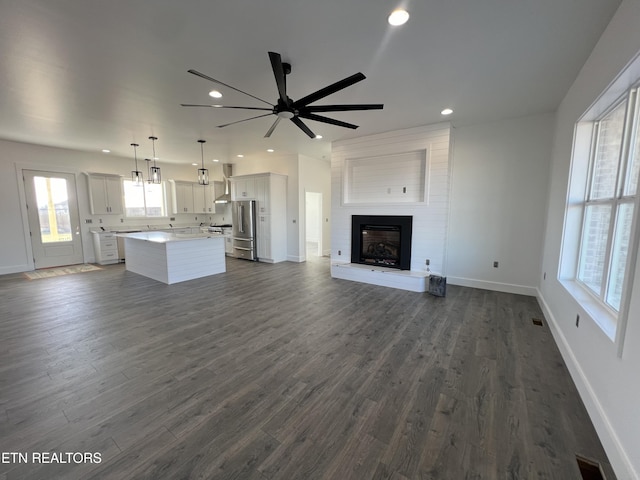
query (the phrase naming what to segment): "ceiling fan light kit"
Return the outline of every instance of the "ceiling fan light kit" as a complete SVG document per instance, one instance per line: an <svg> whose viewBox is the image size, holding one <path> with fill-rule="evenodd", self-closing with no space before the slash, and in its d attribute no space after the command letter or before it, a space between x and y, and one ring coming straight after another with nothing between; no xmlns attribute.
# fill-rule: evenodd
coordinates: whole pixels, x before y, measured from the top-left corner
<svg viewBox="0 0 640 480"><path fill-rule="evenodd" d="M271 108L197 104L180 104L186 107L211 107L262 111L268 112L241 120L219 125L219 128L275 114L276 118L264 137L269 138L282 118L290 120L310 138L315 139L319 137L304 123L302 119L315 121L351 129L355 129L359 126L317 114L319 113L347 111L374 110L383 109L383 104L363 104L309 105L367 78L360 72L343 79L295 101L287 96L286 77L291 71L291 64L282 61L281 55L274 52L268 52L278 91L279 97L276 104L274 104L192 69L187 71L190 73L253 98L270 106Z"/></svg>

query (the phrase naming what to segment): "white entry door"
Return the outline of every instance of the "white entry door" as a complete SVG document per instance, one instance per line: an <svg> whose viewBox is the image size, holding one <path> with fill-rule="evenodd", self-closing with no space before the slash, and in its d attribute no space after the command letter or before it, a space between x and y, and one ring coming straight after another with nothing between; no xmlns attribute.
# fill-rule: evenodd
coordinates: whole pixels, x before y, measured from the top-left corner
<svg viewBox="0 0 640 480"><path fill-rule="evenodd" d="M80 223L77 203L75 178L73 174L28 170L23 170L28 217L35 268L43 268L83 263L83 256L80 229Z"/></svg>

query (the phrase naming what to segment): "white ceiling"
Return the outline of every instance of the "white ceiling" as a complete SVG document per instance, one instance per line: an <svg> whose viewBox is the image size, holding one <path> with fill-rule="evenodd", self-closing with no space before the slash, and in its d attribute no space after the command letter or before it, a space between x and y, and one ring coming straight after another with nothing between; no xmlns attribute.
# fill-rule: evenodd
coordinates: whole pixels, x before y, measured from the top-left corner
<svg viewBox="0 0 640 480"><path fill-rule="evenodd" d="M110 148L114 154L131 157L130 142L140 143L139 157L151 156L150 134L158 137L156 144L159 161L191 163L200 159L199 137L207 140L205 157L236 162L235 155L264 156L266 149L328 158L332 141L448 120L458 125L554 111L621 1L609 0L404 0L411 17L403 27L390 27L385 19L400 3L378 0L235 0L228 2L197 0L1 0L0 5L0 135L2 139L90 151ZM317 103L385 103L382 111L331 113L326 115L361 126L352 130L306 120L306 124L324 140L311 140L291 122L282 120L270 139L262 138L276 117L270 116L219 129L215 126L253 116L251 111L181 107L179 103L211 103L262 107L260 102L187 73L192 68L275 104L278 95L267 51L279 52L293 67L287 79L289 97L296 99L361 70L368 78ZM225 96L216 102L206 94L215 87ZM456 110L448 119L439 115L444 106Z"/></svg>

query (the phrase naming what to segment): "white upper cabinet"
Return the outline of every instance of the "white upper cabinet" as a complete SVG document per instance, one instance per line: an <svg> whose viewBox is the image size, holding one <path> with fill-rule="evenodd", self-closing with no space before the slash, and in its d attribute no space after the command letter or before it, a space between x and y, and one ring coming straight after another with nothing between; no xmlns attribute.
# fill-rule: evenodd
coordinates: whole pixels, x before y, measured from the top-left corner
<svg viewBox="0 0 640 480"><path fill-rule="evenodd" d="M255 177L252 175L248 175L244 176L238 176L230 178L231 182L231 196L233 201L240 200L255 199Z"/></svg>
<svg viewBox="0 0 640 480"><path fill-rule="evenodd" d="M213 184L205 185L201 185L195 182L192 186L193 190L194 204L194 209L195 213L215 213L214 194L214 188Z"/></svg>
<svg viewBox="0 0 640 480"><path fill-rule="evenodd" d="M173 213L194 213L195 209L193 190L193 182L186 182L170 180L172 185L173 201Z"/></svg>
<svg viewBox="0 0 640 480"><path fill-rule="evenodd" d="M87 174L89 188L90 208L93 215L112 214L123 215L123 193L121 176L117 175L91 173Z"/></svg>
<svg viewBox="0 0 640 480"><path fill-rule="evenodd" d="M214 195L213 190L213 185L208 185L204 186L197 183L175 180L169 180L172 186L173 200L173 213L215 213Z"/></svg>

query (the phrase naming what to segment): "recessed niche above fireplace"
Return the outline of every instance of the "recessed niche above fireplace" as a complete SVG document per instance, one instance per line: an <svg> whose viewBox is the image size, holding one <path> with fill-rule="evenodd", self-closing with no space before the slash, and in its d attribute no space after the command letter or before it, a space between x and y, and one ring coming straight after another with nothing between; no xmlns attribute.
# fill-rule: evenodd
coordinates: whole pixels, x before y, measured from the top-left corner
<svg viewBox="0 0 640 480"><path fill-rule="evenodd" d="M351 262L367 265L394 268L402 270L410 270L411 256L412 216L376 216L352 215L352 231Z"/></svg>
<svg viewBox="0 0 640 480"><path fill-rule="evenodd" d="M390 205L423 204L426 199L427 171L427 153L426 149L372 157L350 158L346 159L345 164L343 193L344 197L342 202L346 205L369 205L373 204Z"/></svg>

